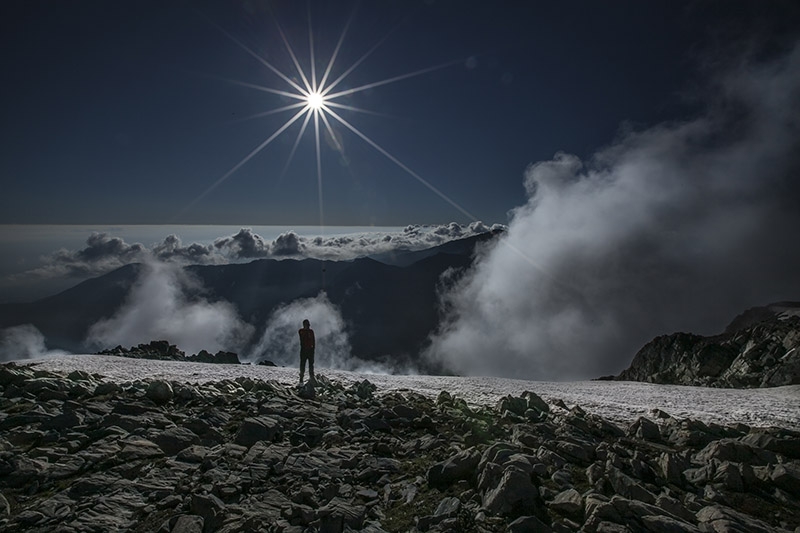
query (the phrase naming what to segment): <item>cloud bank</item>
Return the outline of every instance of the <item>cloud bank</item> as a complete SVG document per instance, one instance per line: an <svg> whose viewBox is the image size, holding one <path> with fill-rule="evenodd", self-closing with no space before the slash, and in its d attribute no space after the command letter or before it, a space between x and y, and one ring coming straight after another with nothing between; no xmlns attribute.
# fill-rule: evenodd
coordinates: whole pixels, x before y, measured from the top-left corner
<svg viewBox="0 0 800 533"><path fill-rule="evenodd" d="M276 259L293 259L311 258L329 260L349 260L370 255L394 251L411 251L436 246L455 239L464 238L502 227L496 224L491 227L479 222L466 225L454 223L443 225L410 225L400 231L392 232L382 231L323 236L302 236L293 231L288 231L272 240L267 240L249 228L242 228L235 234L216 238L210 243L192 243L185 246L180 236L173 234L148 247L140 243L129 244L121 238L104 233L92 233L83 249L73 250L62 249L42 258L43 266L13 275L13 281L24 281L59 278L86 278L101 275L127 264L147 261L151 257L163 262L182 265L197 264L204 265L246 261L263 258Z"/></svg>
<svg viewBox="0 0 800 533"><path fill-rule="evenodd" d="M524 175L528 202L513 211L507 233L492 248L485 251L471 272L443 297L447 315L425 356L455 372L477 375L497 374L538 379L588 378L616 372L627 366L637 350L654 336L679 330L714 334L743 309L777 300L800 299L800 249L797 245L800 221L800 45L784 58L767 64L742 64L720 78L706 112L692 121L666 124L626 135L586 161L562 152L550 160L531 164Z"/></svg>

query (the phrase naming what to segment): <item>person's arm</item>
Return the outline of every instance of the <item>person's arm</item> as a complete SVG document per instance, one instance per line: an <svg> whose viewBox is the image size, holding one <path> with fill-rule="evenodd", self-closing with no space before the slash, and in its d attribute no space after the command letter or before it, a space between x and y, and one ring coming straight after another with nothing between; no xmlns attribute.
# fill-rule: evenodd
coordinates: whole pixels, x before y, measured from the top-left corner
<svg viewBox="0 0 800 533"><path fill-rule="evenodd" d="M314 348L315 348L315 335L313 330L310 330L311 347Z"/></svg>

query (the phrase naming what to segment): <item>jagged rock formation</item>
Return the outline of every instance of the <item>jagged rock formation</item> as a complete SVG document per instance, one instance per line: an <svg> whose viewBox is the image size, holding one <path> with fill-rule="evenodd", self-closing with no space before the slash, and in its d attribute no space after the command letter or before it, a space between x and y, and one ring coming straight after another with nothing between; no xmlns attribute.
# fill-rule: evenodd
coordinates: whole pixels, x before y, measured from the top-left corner
<svg viewBox="0 0 800 533"><path fill-rule="evenodd" d="M127 349L119 345L114 348L97 352L101 355L108 355L125 357L139 359L168 360L220 364L241 364L237 354L232 352L218 351L215 355L203 349L197 354L186 356L184 351L178 349L176 345L171 344L165 340L159 340L157 341L152 341L148 344L140 344Z"/></svg>
<svg viewBox="0 0 800 533"><path fill-rule="evenodd" d="M316 388L299 389L246 378L197 385L161 380L117 384L78 370L66 375L11 364L0 367L0 531L256 532L431 531L472 532L600 532L797 531L800 522L800 433L788 430L720 426L673 418L659 410L623 429L576 406L568 409L560 401L548 404L532 392L502 399L496 407L474 406L443 391L436 400L410 392L383 394L367 381L345 387L322 377Z"/></svg>
<svg viewBox="0 0 800 533"><path fill-rule="evenodd" d="M800 383L800 303L784 302L762 307L753 308L735 318L722 335L707 337L686 333L678 333L658 337L643 347L635 356L629 368L623 371L616 379L660 383L742 388L780 386Z"/></svg>

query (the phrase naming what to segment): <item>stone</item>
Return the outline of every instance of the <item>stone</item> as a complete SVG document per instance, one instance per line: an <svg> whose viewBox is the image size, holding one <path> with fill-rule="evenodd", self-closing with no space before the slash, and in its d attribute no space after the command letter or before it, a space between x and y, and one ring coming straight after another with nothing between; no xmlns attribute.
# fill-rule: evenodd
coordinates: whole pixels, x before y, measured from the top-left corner
<svg viewBox="0 0 800 533"><path fill-rule="evenodd" d="M695 514L703 531L721 533L733 533L737 532L758 533L773 533L775 529L759 520L725 506L717 505L711 505L703 508Z"/></svg>
<svg viewBox="0 0 800 533"><path fill-rule="evenodd" d="M282 439L283 430L281 425L273 418L265 416L245 418L236 435L234 442L237 444L248 447L260 441L273 442Z"/></svg>
<svg viewBox="0 0 800 533"><path fill-rule="evenodd" d="M658 425L647 418L643 417L640 417L632 424L628 432L629 436L634 436L639 439L655 442L661 441L661 434Z"/></svg>
<svg viewBox="0 0 800 533"><path fill-rule="evenodd" d="M168 403L173 397L173 390L171 385L168 381L161 380L149 382L145 395L149 399L158 405L162 405Z"/></svg>
<svg viewBox="0 0 800 533"><path fill-rule="evenodd" d="M225 504L217 497L212 494L192 494L190 507L192 514L202 517L203 523L203 532L208 533L215 530L223 523L225 515Z"/></svg>
<svg viewBox="0 0 800 533"><path fill-rule="evenodd" d="M193 432L188 429L181 427L173 427L165 430L152 439L161 449L166 455L171 456L175 455L192 445L200 444L200 438Z"/></svg>
<svg viewBox="0 0 800 533"><path fill-rule="evenodd" d="M473 449L468 449L457 454L440 463L435 464L428 469L427 474L427 481L430 486L436 488L445 488L459 480L467 480L475 477L477 467L481 458L480 453Z"/></svg>
<svg viewBox="0 0 800 533"><path fill-rule="evenodd" d="M509 524L506 533L530 533L534 532L539 533L552 533L552 529L538 518L534 516L523 516L518 518Z"/></svg>
<svg viewBox="0 0 800 533"><path fill-rule="evenodd" d="M575 518L582 518L584 509L583 500L580 494L577 490L571 488L558 493L553 500L547 504L550 510L562 515Z"/></svg>
<svg viewBox="0 0 800 533"><path fill-rule="evenodd" d="M510 467L505 470L497 486L487 491L483 499L483 507L488 511L494 514L513 516L530 515L538 516L542 512L538 488L532 483L530 475L514 467Z"/></svg>
<svg viewBox="0 0 800 533"><path fill-rule="evenodd" d="M792 464L778 464L772 471L770 478L773 483L780 488L793 495L800 498L800 467Z"/></svg>

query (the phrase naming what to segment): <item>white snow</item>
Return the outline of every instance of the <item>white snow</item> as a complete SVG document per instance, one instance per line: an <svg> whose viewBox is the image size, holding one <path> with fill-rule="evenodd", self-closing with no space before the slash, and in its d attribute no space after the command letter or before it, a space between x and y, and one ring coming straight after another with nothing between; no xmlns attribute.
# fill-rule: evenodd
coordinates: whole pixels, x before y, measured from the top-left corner
<svg viewBox="0 0 800 533"><path fill-rule="evenodd" d="M380 393L403 390L411 390L434 398L442 391L447 391L473 404L494 404L505 395L518 395L526 390L534 392L549 402L560 399L569 407L578 405L587 411L620 423L629 423L641 416L653 416L652 409L660 409L675 417L695 419L722 424L744 423L756 427L775 426L800 429L800 385L757 389L724 389L628 382L592 381L564 382L547 382L516 380L488 377L461 377L365 374L320 368L317 373L346 385L366 379L375 384ZM244 376L255 379L272 380L289 385L297 384L298 368L194 363L174 361L160 361L96 355L57 355L34 360L18 361L19 364L36 363L37 367L45 370L67 372L78 370L99 374L117 382L151 379L163 379L191 383L200 383Z"/></svg>

